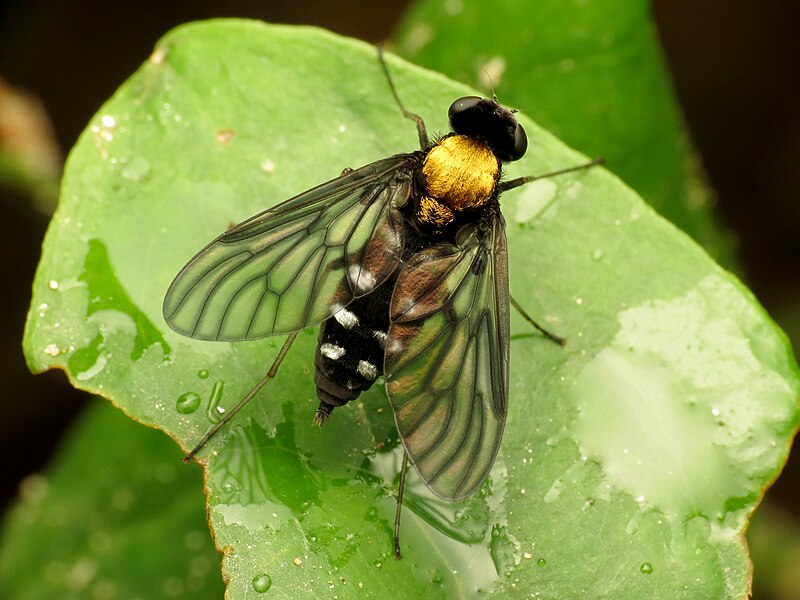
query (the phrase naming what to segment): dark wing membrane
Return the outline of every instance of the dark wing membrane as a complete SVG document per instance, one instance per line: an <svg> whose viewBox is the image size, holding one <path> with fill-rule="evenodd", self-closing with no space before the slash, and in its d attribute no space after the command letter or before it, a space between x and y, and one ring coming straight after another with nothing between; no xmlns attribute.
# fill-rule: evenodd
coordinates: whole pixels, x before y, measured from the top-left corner
<svg viewBox="0 0 800 600"><path fill-rule="evenodd" d="M473 493L489 473L499 449L507 411L509 348L509 327L507 249L502 215L497 211L491 215L486 227L474 227L461 245L440 244L415 254L401 272L392 296L385 360L387 391L405 447L420 476L434 493L448 500L460 499Z"/></svg>
<svg viewBox="0 0 800 600"><path fill-rule="evenodd" d="M178 274L166 294L163 310L165 319L172 328L185 335L200 339L235 341L293 332L323 321L355 298L368 293L387 279L397 269L404 246L402 218L395 208L407 202L411 189L409 171L417 159L413 153L381 160L346 174L303 193L249 219L219 237L198 253Z"/></svg>

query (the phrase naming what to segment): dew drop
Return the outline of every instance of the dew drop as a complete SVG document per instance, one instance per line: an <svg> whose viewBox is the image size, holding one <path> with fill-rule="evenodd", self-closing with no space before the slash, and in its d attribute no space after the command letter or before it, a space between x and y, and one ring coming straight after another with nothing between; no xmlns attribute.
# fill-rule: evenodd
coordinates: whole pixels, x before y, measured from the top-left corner
<svg viewBox="0 0 800 600"><path fill-rule="evenodd" d="M604 255L604 254L603 250L599 249L595 249L591 254L591 258L595 261L599 261L603 259Z"/></svg>
<svg viewBox="0 0 800 600"><path fill-rule="evenodd" d="M206 369L202 369L198 371L197 376L201 379L207 379L209 376L209 371Z"/></svg>
<svg viewBox="0 0 800 600"><path fill-rule="evenodd" d="M539 558L536 564L541 567L543 567L547 565L547 563L546 559L542 558Z"/></svg>
<svg viewBox="0 0 800 600"><path fill-rule="evenodd" d="M124 178L133 181L141 181L149 175L151 168L150 164L144 157L138 156L129 161L123 169L121 173Z"/></svg>
<svg viewBox="0 0 800 600"><path fill-rule="evenodd" d="M259 593L263 593L268 591L271 587L272 583L271 577L267 573L263 573L254 577L253 582L252 580L254 590Z"/></svg>
<svg viewBox="0 0 800 600"><path fill-rule="evenodd" d="M200 395L194 392L188 392L178 397L176 404L176 410L182 414L189 414L194 412L199 408L201 400Z"/></svg>
<svg viewBox="0 0 800 600"><path fill-rule="evenodd" d="M48 284L48 287L53 290L57 290L59 286L59 285L58 281L54 280L50 280Z"/></svg>
<svg viewBox="0 0 800 600"><path fill-rule="evenodd" d="M651 564L646 562L640 566L640 572L644 574L650 574L653 572L653 568Z"/></svg>

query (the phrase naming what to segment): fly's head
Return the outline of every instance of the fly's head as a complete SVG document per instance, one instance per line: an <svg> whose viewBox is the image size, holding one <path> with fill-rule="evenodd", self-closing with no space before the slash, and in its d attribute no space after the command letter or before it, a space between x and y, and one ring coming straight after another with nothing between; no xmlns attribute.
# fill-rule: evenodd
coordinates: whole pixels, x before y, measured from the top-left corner
<svg viewBox="0 0 800 600"><path fill-rule="evenodd" d="M513 111L505 108L494 99L490 99L473 96L466 96L458 99L451 104L448 113L451 126L455 133L472 137L482 141L487 144L501 161L506 162L518 160L525 154L527 147L527 137L524 130L517 120Z"/></svg>

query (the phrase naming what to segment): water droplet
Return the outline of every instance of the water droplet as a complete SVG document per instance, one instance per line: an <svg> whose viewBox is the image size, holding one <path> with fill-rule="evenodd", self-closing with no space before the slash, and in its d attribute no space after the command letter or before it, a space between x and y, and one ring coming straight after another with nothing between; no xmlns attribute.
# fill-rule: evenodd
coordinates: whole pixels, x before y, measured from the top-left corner
<svg viewBox="0 0 800 600"><path fill-rule="evenodd" d="M211 423L215 423L219 422L221 413L224 413L224 407L221 411L219 405L223 394L224 386L224 381L221 380L214 383L206 412L207 417Z"/></svg>
<svg viewBox="0 0 800 600"><path fill-rule="evenodd" d="M269 173L274 173L275 165L273 161L267 158L262 161L260 167L264 172Z"/></svg>
<svg viewBox="0 0 800 600"><path fill-rule="evenodd" d="M194 412L199 408L201 400L200 395L194 392L188 392L178 397L176 404L176 410L182 414L189 414Z"/></svg>
<svg viewBox="0 0 800 600"><path fill-rule="evenodd" d="M44 353L49 355L53 357L58 356L61 352L60 348L55 344L52 343L47 345L44 349Z"/></svg>
<svg viewBox="0 0 800 600"><path fill-rule="evenodd" d="M595 261L600 261L604 257L604 253L603 250L599 249L595 249L591 254L591 258Z"/></svg>
<svg viewBox="0 0 800 600"><path fill-rule="evenodd" d="M139 156L134 158L128 162L122 170L122 176L126 179L133 181L140 181L144 179L149 175L151 168L149 161L143 157Z"/></svg>
<svg viewBox="0 0 800 600"><path fill-rule="evenodd" d="M556 501L559 497L562 491L563 487L563 482L560 478L555 480L543 498L545 503L552 503Z"/></svg>
<svg viewBox="0 0 800 600"><path fill-rule="evenodd" d="M547 563L546 559L542 558L539 558L536 564L541 567L543 567L547 565Z"/></svg>
<svg viewBox="0 0 800 600"><path fill-rule="evenodd" d="M653 568L651 564L646 562L640 566L640 569L641 573L646 574L650 574L653 572Z"/></svg>
<svg viewBox="0 0 800 600"><path fill-rule="evenodd" d="M254 577L252 582L254 590L259 593L263 593L269 590L272 584L272 580L270 576L266 573L262 573Z"/></svg>
<svg viewBox="0 0 800 600"><path fill-rule="evenodd" d="M495 569L498 574L510 574L514 568L519 562L519 543L514 537L509 534L504 526L496 524L492 528L490 546L489 545L490 553Z"/></svg>
<svg viewBox="0 0 800 600"><path fill-rule="evenodd" d="M524 187L522 192L518 196L519 199L515 216L515 220L519 223L525 223L532 220L547 209L554 202L558 189L557 184L551 180L545 179L539 179Z"/></svg>
<svg viewBox="0 0 800 600"><path fill-rule="evenodd" d="M583 303L583 299L579 297L575 299L575 303L578 305L581 305Z"/></svg>
<svg viewBox="0 0 800 600"><path fill-rule="evenodd" d="M95 363L85 370L76 374L76 378L81 381L90 380L104 370L108 362L108 356L100 352L97 357Z"/></svg>
<svg viewBox="0 0 800 600"><path fill-rule="evenodd" d="M206 369L202 369L198 371L197 376L201 379L207 379L209 376L209 371Z"/></svg>
<svg viewBox="0 0 800 600"><path fill-rule="evenodd" d="M59 285L58 281L54 280L50 280L48 285L50 289L54 290L58 289Z"/></svg>

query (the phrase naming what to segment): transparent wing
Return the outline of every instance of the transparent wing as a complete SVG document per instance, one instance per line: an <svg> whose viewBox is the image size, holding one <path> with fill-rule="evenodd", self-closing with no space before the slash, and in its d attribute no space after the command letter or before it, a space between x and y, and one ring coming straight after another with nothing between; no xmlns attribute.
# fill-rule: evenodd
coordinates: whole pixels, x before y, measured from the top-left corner
<svg viewBox="0 0 800 600"><path fill-rule="evenodd" d="M415 254L400 273L392 298L385 359L387 389L399 432L409 455L421 477L433 492L446 499L455 500L472 494L489 473L499 449L507 411L509 347L507 248L502 217L497 209L484 224L459 232L463 242L458 245L441 244Z"/></svg>
<svg viewBox="0 0 800 600"><path fill-rule="evenodd" d="M219 237L198 253L178 274L166 294L163 309L165 319L172 328L185 335L201 339L235 341L293 332L323 321L357 297L368 293L385 281L397 269L404 246L402 218L395 208L405 203L412 189L408 170L416 159L414 154L394 156L368 165L305 192L247 220Z"/></svg>

